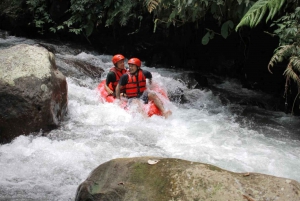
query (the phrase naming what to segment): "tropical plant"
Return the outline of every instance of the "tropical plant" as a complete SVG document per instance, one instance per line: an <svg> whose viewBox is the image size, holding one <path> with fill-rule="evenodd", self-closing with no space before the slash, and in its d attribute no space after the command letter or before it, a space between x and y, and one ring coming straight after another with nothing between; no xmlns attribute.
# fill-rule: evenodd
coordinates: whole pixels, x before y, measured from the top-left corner
<svg viewBox="0 0 300 201"><path fill-rule="evenodd" d="M0 3L0 8L1 14L4 14L10 16L14 18L16 18L21 11L22 11L21 7L22 5L22 1L16 0L2 0Z"/></svg>
<svg viewBox="0 0 300 201"><path fill-rule="evenodd" d="M91 35L94 29L95 25L96 25L102 22L103 14L103 6L100 1L92 0L71 0L71 5L68 11L66 11L70 14L70 18L62 23L61 25L57 27L58 29L61 27L66 28L71 32L75 33L76 34L82 34L87 38ZM55 29L52 30L55 31Z"/></svg>
<svg viewBox="0 0 300 201"><path fill-rule="evenodd" d="M135 32L141 27L141 23L144 15L152 15L154 23L154 33L158 26L168 29L170 25L179 27L187 23L194 23L196 27L205 20L208 16L213 18L218 26L221 27L220 31L214 29L212 24L207 24L206 32L203 37L202 43L207 44L215 35L219 35L225 38L227 38L233 30L235 23L240 20L245 13L251 6L253 2L249 0L135 0L107 0L103 1L99 0L70 0L70 7L66 14L70 17L63 22L57 21L53 21L48 11L49 7L48 0L26 0L29 9L34 17L33 24L40 29L40 34L48 30L54 33L62 29L67 30L76 34L83 34L88 38L98 25L103 24L107 27L120 25L125 26L131 20L139 22L139 26Z"/></svg>
<svg viewBox="0 0 300 201"><path fill-rule="evenodd" d="M292 114L296 99L299 97L300 91L300 80L299 76L300 72L300 7L297 7L293 12L287 13L283 16L273 22L271 26L277 25L277 29L275 30L273 35L279 36L279 46L274 52L274 54L269 62L268 67L269 72L272 73L271 68L275 66L275 64L284 61L288 61L288 64L283 74L286 78L285 87L284 97L286 97L292 80L297 84L298 94L296 95L292 109ZM251 27L255 27L263 18L269 9L268 15L266 18L266 22L274 17L282 8L285 2L287 3L286 8L293 8L293 6L297 5L298 1L278 0L259 0L253 5L241 20L239 24L235 27L238 31L241 27L246 25ZM288 6L289 3L292 6Z"/></svg>
<svg viewBox="0 0 300 201"><path fill-rule="evenodd" d="M233 30L235 21L241 20L240 19L250 7L252 4L252 2L248 0L145 0L145 5L150 13L153 13L153 16L155 16L154 23L154 32L156 31L156 27L160 24L165 24L167 28L171 25L178 27L186 23L195 23L196 26L198 26L198 22L204 22L207 16L210 15L215 19L217 24L221 27L221 31L216 31L208 27L206 28L206 32L202 39L202 44L205 45L216 35L220 35L226 39L230 34Z"/></svg>
<svg viewBox="0 0 300 201"><path fill-rule="evenodd" d="M250 26L251 28L256 26L263 18L267 12L268 9L269 13L266 19L266 22L271 19L275 16L275 14L279 12L281 8L284 4L286 0L260 0L253 4L253 5L240 21L238 25L236 26L236 30L238 30L241 26L246 25Z"/></svg>
<svg viewBox="0 0 300 201"><path fill-rule="evenodd" d="M40 33L45 33L45 27L48 27L50 31L55 33L57 31L63 29L67 30L76 34L82 34L88 38L93 32L95 28L101 24L105 24L106 27L118 24L125 27L130 19L137 19L141 21L141 14L140 10L139 5L143 5L139 1L125 0L108 0L104 1L94 0L70 0L70 8L66 11L69 17L67 20L60 22L54 22L51 18L48 11L49 9L46 0L26 0L29 9L34 16L33 22L36 27L40 29Z"/></svg>
<svg viewBox="0 0 300 201"><path fill-rule="evenodd" d="M300 91L300 80L299 76L300 72L300 7L297 7L293 13L288 13L272 24L278 27L274 32L280 39L279 43L280 47L276 49L273 56L270 61L268 65L268 69L270 73L272 73L271 68L277 63L287 60L288 64L283 74L286 78L284 96L287 97L287 92L290 86L292 81L297 84L298 93L294 99L294 103L292 109L292 113L296 99L299 97Z"/></svg>
<svg viewBox="0 0 300 201"><path fill-rule="evenodd" d="M46 0L29 0L26 2L28 6L34 17L33 22L35 26L35 27L39 28L39 33L43 34L45 30L44 29L44 24L54 24L54 22L47 11L47 7Z"/></svg>
<svg viewBox="0 0 300 201"><path fill-rule="evenodd" d="M116 23L122 26L128 25L127 24L130 19L137 19L141 20L142 12L141 8L142 4L138 2L140 1L124 0L119 0L117 1L115 0L110 1L113 2L114 6L113 8L108 10L107 15L106 26L110 26ZM109 6L106 6L109 1L105 1L105 8L109 8Z"/></svg>

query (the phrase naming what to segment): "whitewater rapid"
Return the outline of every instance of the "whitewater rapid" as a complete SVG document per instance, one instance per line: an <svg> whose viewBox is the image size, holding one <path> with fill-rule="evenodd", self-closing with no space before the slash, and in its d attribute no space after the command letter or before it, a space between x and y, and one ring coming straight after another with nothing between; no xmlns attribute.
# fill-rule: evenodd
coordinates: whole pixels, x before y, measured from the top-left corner
<svg viewBox="0 0 300 201"><path fill-rule="evenodd" d="M85 180L91 171L99 165L114 158L126 157L149 156L178 158L192 161L212 164L230 171L241 172L256 172L293 179L300 182L300 175L298 170L300 165L300 141L296 136L299 130L297 126L298 118L279 112L273 112L250 106L243 106L233 103L224 104L221 100L221 94L208 89L189 89L182 79L173 79L186 72L169 69L141 66L153 73L153 81L171 93L175 93L179 88L188 101L184 104L177 101L164 101L165 106L173 112L172 116L167 119L157 116L146 118L135 110L125 111L116 104L103 102L99 98L96 88L99 82L104 79L111 65L111 55L99 55L94 52L83 52L76 54L62 51L56 54L58 65L66 70L78 72L58 58L68 58L81 60L103 68L105 71L101 79L92 79L86 76L67 77L68 89L68 114L59 128L47 133L41 132L37 135L22 136L18 137L8 144L0 145L0 200L55 200L59 201L74 200L77 186ZM225 80L220 84L213 83L215 88L235 92L245 96L249 95L254 96L254 92L241 88L238 83L232 80ZM13 37L0 40L2 47L25 42L34 44L36 41Z"/></svg>

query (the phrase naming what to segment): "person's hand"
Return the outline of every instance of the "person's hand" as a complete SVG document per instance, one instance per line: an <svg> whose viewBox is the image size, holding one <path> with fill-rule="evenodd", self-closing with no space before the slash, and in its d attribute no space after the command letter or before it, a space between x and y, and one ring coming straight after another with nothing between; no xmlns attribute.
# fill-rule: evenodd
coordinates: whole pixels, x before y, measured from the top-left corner
<svg viewBox="0 0 300 201"><path fill-rule="evenodd" d="M108 90L108 94L111 95L114 93L112 90Z"/></svg>

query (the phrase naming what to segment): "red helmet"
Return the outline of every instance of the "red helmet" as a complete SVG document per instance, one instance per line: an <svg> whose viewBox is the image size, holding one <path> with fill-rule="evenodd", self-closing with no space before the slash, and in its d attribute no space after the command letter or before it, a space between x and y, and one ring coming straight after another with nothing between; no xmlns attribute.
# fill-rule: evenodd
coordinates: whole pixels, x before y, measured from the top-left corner
<svg viewBox="0 0 300 201"><path fill-rule="evenodd" d="M112 60L113 64L115 64L119 61L125 59L125 57L124 56L120 54L117 54L113 56Z"/></svg>
<svg viewBox="0 0 300 201"><path fill-rule="evenodd" d="M128 60L128 64L133 64L137 66L138 67L142 66L141 65L141 61L137 58L132 58Z"/></svg>

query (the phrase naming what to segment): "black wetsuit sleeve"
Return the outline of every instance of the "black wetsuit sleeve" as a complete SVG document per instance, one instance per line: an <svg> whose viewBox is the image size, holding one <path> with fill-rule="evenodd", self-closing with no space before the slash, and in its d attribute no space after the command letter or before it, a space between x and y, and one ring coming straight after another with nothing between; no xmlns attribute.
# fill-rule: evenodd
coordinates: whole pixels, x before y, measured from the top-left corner
<svg viewBox="0 0 300 201"><path fill-rule="evenodd" d="M123 86L127 84L128 82L128 74L123 74L120 79L119 82L120 86Z"/></svg>
<svg viewBox="0 0 300 201"><path fill-rule="evenodd" d="M106 85L108 86L111 82L115 82L116 80L116 78L115 73L110 71L107 75L106 80Z"/></svg>
<svg viewBox="0 0 300 201"><path fill-rule="evenodd" d="M152 73L146 70L143 70L143 75L144 73L145 78L152 79Z"/></svg>

